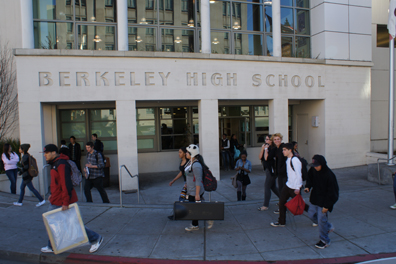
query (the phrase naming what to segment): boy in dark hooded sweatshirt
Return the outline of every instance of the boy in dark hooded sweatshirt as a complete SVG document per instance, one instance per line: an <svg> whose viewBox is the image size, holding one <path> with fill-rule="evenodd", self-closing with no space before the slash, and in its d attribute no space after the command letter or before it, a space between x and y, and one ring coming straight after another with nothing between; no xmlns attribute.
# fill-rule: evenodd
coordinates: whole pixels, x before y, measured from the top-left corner
<svg viewBox="0 0 396 264"><path fill-rule="evenodd" d="M308 215L314 223L318 224L320 241L314 246L318 248L323 249L330 245L329 233L335 230L332 224L328 222L328 212L332 212L334 204L337 202L339 195L339 189L336 177L332 170L327 165L326 159L320 155L314 155L312 161L311 168L308 172L308 176L304 192L308 193L311 189L310 200L311 205L309 206Z"/></svg>

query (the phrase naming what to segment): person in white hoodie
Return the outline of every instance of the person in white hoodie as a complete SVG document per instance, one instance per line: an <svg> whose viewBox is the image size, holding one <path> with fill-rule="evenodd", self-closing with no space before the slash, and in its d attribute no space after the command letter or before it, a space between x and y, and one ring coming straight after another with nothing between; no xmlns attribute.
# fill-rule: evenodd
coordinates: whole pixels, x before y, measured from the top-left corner
<svg viewBox="0 0 396 264"><path fill-rule="evenodd" d="M4 168L5 172L10 181L10 190L12 194L16 194L17 174L18 173L17 164L19 161L19 157L12 149L11 145L7 143L5 143L3 147L2 162L3 160Z"/></svg>

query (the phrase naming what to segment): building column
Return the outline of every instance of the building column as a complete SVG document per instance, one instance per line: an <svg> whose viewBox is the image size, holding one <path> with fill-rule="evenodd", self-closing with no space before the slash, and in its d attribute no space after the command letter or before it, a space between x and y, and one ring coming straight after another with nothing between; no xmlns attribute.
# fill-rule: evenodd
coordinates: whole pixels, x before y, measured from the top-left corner
<svg viewBox="0 0 396 264"><path fill-rule="evenodd" d="M118 50L121 51L128 51L128 9L127 0L117 0L117 38Z"/></svg>
<svg viewBox="0 0 396 264"><path fill-rule="evenodd" d="M282 55L281 42L281 15L280 0L272 0L272 30L273 36L272 34L273 40L273 56L276 57L281 57Z"/></svg>
<svg viewBox="0 0 396 264"><path fill-rule="evenodd" d="M22 48L30 49L34 49L34 38L33 17L33 1L31 0L20 0L21 12L21 26L22 30L21 34L22 38Z"/></svg>
<svg viewBox="0 0 396 264"><path fill-rule="evenodd" d="M125 165L128 169L132 175L138 174L138 163L137 142L136 119L136 101L116 101L117 121L117 147L118 165L120 166ZM128 190L137 189L138 185L138 178L131 178L123 168L122 175L122 190Z"/></svg>
<svg viewBox="0 0 396 264"><path fill-rule="evenodd" d="M204 159L206 164L210 169L217 180L220 180L219 148L219 139L218 132L219 128L218 107L218 100L208 99L198 101L199 121L199 144L200 152Z"/></svg>
<svg viewBox="0 0 396 264"><path fill-rule="evenodd" d="M283 136L283 142L288 142L288 137L289 139L288 132L288 99L282 98L275 98L277 99L270 100L269 103L269 133L272 134L277 133L281 133Z"/></svg>
<svg viewBox="0 0 396 264"><path fill-rule="evenodd" d="M209 0L201 0L200 3L201 26L201 39L202 43L201 48L201 53L211 54L211 43L210 22L210 5Z"/></svg>

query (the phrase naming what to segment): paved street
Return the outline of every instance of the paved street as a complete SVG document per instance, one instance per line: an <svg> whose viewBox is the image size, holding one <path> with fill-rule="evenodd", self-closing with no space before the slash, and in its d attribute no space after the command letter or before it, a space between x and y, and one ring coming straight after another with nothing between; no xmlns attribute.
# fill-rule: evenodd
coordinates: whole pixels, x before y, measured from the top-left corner
<svg viewBox="0 0 396 264"><path fill-rule="evenodd" d="M149 180L148 175L141 175L140 205L137 205L137 193L124 194L123 198L126 208L121 208L116 204L119 200L118 190L115 186L107 189L112 205L79 203L84 223L90 228L104 236L104 242L99 251L91 256L111 256L140 258L186 260L230 260L263 261L316 259L334 259L342 257L355 257L355 262L366 260L368 255L379 259L381 253L392 253L385 256L396 256L396 232L396 212L388 208L395 202L391 185L381 186L367 181L367 166L362 166L333 170L338 178L340 189L340 198L329 218L336 229L331 235L332 242L330 247L323 250L315 249L314 244L319 240L317 227L314 227L306 215L294 217L288 216L286 227L271 227L269 222L276 221L278 216L273 213L277 199L272 199L269 211L261 212L256 209L262 204L264 177L261 167L254 167L250 175L252 183L247 189L247 202L236 202L236 191L231 185L230 177L234 172L223 173L217 191L212 194L212 201L225 201L225 221L216 221L212 229L206 229L204 221L200 221L200 230L187 233L184 229L191 221L171 221L166 217L171 214L171 202L177 200L182 184L181 179L170 188L168 183L176 173L153 175ZM35 208L36 198L27 197L22 207L10 205L17 199L15 195L0 193L0 232L5 239L0 239L0 255L28 257L32 260L57 260L88 254L89 245L84 246L56 256L52 254L41 254L40 248L46 245L47 237L41 214L47 211L47 204L39 208ZM101 201L97 191L92 189L93 199L97 202ZM302 194L307 202L308 195Z"/></svg>

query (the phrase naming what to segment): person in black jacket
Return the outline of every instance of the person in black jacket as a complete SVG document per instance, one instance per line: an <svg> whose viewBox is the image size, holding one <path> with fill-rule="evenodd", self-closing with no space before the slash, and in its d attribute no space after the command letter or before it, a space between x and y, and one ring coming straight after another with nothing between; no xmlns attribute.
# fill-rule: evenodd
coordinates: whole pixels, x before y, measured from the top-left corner
<svg viewBox="0 0 396 264"><path fill-rule="evenodd" d="M328 222L328 212L332 211L335 203L337 202L339 195L339 189L336 177L332 170L327 165L326 159L320 155L314 155L312 161L312 167L309 171L304 191L307 193L311 191L310 200L311 205L309 206L308 215L314 223L319 225L319 233L320 241L314 246L318 248L323 249L330 245L329 233L335 230L332 224Z"/></svg>
<svg viewBox="0 0 396 264"><path fill-rule="evenodd" d="M281 133L275 133L272 137L271 139L275 145L270 151L266 150L265 149L264 155L264 159L266 160L270 160L270 161L274 160L273 164L274 176L276 178L278 178L278 193L280 194L282 191L282 189L285 185L287 180L286 165L286 160L287 158L283 155L282 151L283 149L283 145L282 141L283 137ZM279 209L273 212L276 214L279 214Z"/></svg>
<svg viewBox="0 0 396 264"><path fill-rule="evenodd" d="M77 167L81 173L81 162L80 164L81 156L81 148L80 144L76 142L76 138L73 136L71 136L70 139L70 143L68 147L69 147L70 153L70 159L76 163Z"/></svg>
<svg viewBox="0 0 396 264"><path fill-rule="evenodd" d="M39 201L40 202L36 204L36 207L42 206L45 202L45 201L39 193L34 187L32 181L33 177L30 176L28 171L29 167L29 159L30 153L29 155L28 151L30 147L30 144L22 144L20 147L19 152L23 155L21 163L22 166L19 172L19 173L22 177L23 180L20 187L20 196L18 202L16 202L12 203L16 206L22 206L22 202L24 198L25 190L26 185L32 193L36 196Z"/></svg>

